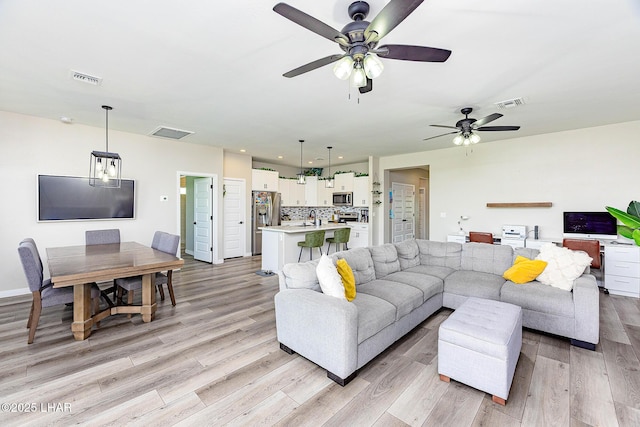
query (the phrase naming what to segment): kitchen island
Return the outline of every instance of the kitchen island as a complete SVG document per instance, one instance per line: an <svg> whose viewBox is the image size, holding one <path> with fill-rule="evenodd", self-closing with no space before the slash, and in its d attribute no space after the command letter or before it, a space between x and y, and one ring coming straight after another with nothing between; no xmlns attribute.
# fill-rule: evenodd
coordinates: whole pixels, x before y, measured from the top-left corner
<svg viewBox="0 0 640 427"><path fill-rule="evenodd" d="M262 233L262 270L277 272L281 270L285 263L297 263L300 252L300 248L297 243L305 240L305 233L322 230L325 230L325 239L333 236L335 230L350 227L343 223L329 223L318 226L310 225L289 225L261 227ZM308 248L304 248L300 262L308 261L310 258ZM313 252L314 259L319 259L320 255L318 250L314 247ZM325 242L322 249L326 254L327 243ZM336 250L334 245L332 245L332 250Z"/></svg>

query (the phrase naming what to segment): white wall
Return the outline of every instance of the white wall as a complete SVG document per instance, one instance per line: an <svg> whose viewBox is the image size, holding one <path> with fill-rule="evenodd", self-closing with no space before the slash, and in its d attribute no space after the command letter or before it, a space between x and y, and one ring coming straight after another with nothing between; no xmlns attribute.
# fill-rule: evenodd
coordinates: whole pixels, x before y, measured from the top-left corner
<svg viewBox="0 0 640 427"><path fill-rule="evenodd" d="M499 235L504 224L540 225L540 238L562 237L562 211L604 211L606 206L614 206L625 210L630 200L640 200L640 169L636 164L640 154L640 144L635 136L640 134L640 121L480 144L474 146L472 153L461 147L382 157L377 172L380 177L386 176L383 170L428 165L430 169L429 227L431 240L446 240L446 235L457 231L457 221L462 214L470 218L463 223L465 231L487 231ZM553 202L552 208L486 208L487 202ZM374 221L378 236L384 236L384 226L389 210L387 194L389 183L383 182L381 187L385 190L384 204L376 209L379 214ZM379 238L374 243L382 243Z"/></svg>
<svg viewBox="0 0 640 427"><path fill-rule="evenodd" d="M109 130L109 148L123 157L123 178L136 180L136 219L47 223L38 223L36 219L36 176L40 174L87 176L91 150L104 150L105 129L74 124L68 125L55 121L0 111L0 192L3 196L3 206L0 210L1 237L0 244L0 297L29 292L17 253L17 245L24 237L34 237L46 267L46 247L84 244L84 232L89 229L120 228L122 240L150 244L155 230L161 230L179 234L179 189L178 170L218 175L218 194L222 194L223 151L219 148L192 144ZM216 246L222 247L222 221L216 221ZM222 218L222 204L218 203L216 218ZM168 196L168 202L160 202L160 196Z"/></svg>

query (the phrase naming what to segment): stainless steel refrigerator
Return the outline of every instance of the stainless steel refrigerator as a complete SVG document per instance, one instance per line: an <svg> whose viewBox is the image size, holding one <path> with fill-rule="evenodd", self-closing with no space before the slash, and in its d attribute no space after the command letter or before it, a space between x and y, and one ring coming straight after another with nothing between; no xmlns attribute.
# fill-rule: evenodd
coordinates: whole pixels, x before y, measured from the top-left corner
<svg viewBox="0 0 640 427"><path fill-rule="evenodd" d="M253 206L252 213L252 255L260 255L262 252L262 230L259 230L259 227L281 225L280 214L281 202L280 193L272 192L268 192L252 191L252 202Z"/></svg>

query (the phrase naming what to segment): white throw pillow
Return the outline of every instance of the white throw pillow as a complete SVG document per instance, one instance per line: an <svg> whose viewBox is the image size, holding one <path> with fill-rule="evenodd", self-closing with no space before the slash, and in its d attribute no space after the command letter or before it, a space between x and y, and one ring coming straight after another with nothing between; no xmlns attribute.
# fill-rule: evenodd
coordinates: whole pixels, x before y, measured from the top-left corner
<svg viewBox="0 0 640 427"><path fill-rule="evenodd" d="M316 268L316 272L322 292L326 294L346 301L344 285L335 265L334 265L332 260L326 255L323 254Z"/></svg>
<svg viewBox="0 0 640 427"><path fill-rule="evenodd" d="M542 273L537 277L537 281L544 284L559 288L564 290L571 291L575 280L584 273L586 267L590 265L592 260L585 251L574 251L567 248L557 246L551 243L542 245L539 255L535 258L549 263Z"/></svg>

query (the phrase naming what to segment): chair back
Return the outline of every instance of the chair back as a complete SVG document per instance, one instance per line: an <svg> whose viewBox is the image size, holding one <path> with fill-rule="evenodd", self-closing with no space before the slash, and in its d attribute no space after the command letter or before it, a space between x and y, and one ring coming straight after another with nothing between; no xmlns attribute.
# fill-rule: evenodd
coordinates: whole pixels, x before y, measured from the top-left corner
<svg viewBox="0 0 640 427"><path fill-rule="evenodd" d="M305 234L305 246L310 247L322 247L324 243L325 230L320 230L318 231L310 232Z"/></svg>
<svg viewBox="0 0 640 427"><path fill-rule="evenodd" d="M601 268L601 262L600 243L598 240L580 239L567 239L563 239L562 246L572 250L578 250L586 252L592 259L591 266L592 268L599 269Z"/></svg>
<svg viewBox="0 0 640 427"><path fill-rule="evenodd" d="M348 243L349 241L351 228L349 227L345 228L339 229L334 232L334 243Z"/></svg>
<svg viewBox="0 0 640 427"><path fill-rule="evenodd" d="M107 229L103 230L87 230L85 233L85 237L86 245L111 244L116 243L120 243L120 233L119 229Z"/></svg>
<svg viewBox="0 0 640 427"><path fill-rule="evenodd" d="M42 262L34 242L33 239L27 238L20 242L18 249L19 256L25 273L30 291L33 292L37 291L42 287L43 281L43 267Z"/></svg>
<svg viewBox="0 0 640 427"><path fill-rule="evenodd" d="M469 235L469 241L471 242L486 243L493 244L494 242L492 233L482 232L471 232L470 230Z"/></svg>
<svg viewBox="0 0 640 427"><path fill-rule="evenodd" d="M171 234L165 232L159 231L155 231L151 247L154 249L176 256L180 240L180 236Z"/></svg>

